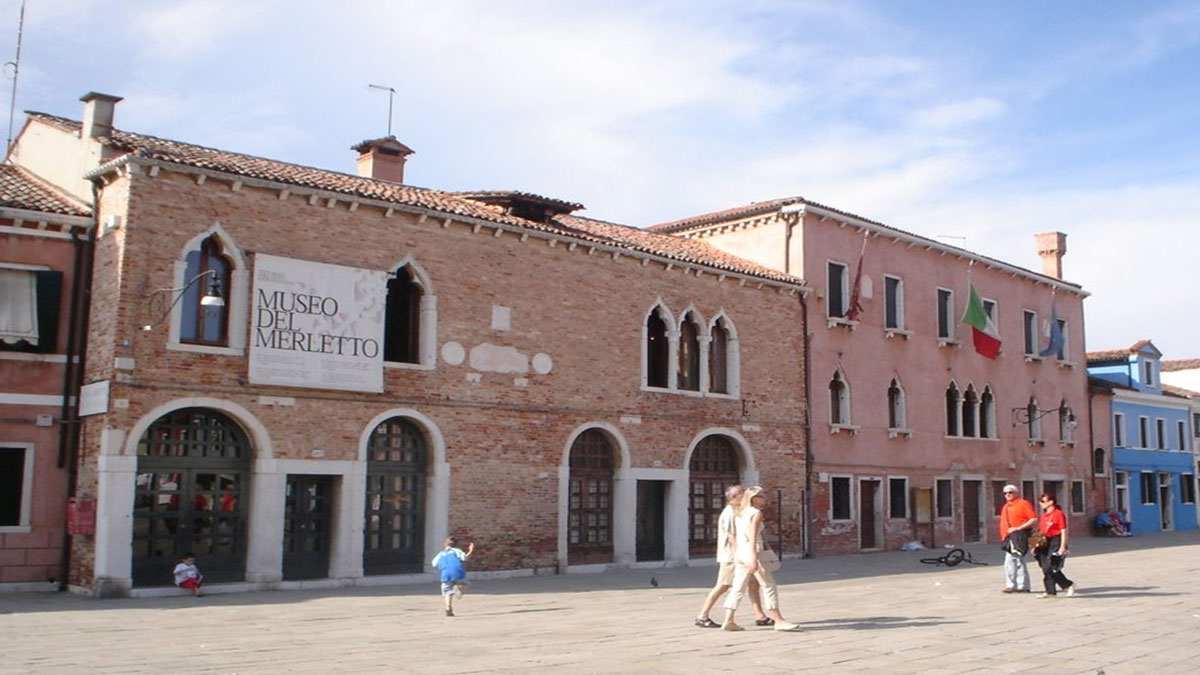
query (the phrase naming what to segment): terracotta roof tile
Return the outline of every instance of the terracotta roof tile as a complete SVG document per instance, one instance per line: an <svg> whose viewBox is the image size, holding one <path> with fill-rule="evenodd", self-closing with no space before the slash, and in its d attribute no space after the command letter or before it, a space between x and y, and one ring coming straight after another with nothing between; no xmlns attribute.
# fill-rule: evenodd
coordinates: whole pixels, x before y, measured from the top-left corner
<svg viewBox="0 0 1200 675"><path fill-rule="evenodd" d="M278 161L114 129L111 136L101 140L119 152L150 159L277 183L428 209L443 213L577 238L585 241L638 251L666 258L791 284L800 285L803 281L721 252L705 243L574 216L559 215L544 223L505 214L497 207L453 193L404 185ZM81 126L79 122L43 113L29 112L29 117L71 133L79 134ZM476 191L472 195L521 195L574 209L580 205L530 194L507 191Z"/></svg>
<svg viewBox="0 0 1200 675"><path fill-rule="evenodd" d="M1196 369L1200 369L1200 359L1178 359L1174 360L1162 360L1160 363L1161 370L1167 372Z"/></svg>
<svg viewBox="0 0 1200 675"><path fill-rule="evenodd" d="M1170 394L1181 397L1195 399L1200 399L1200 392L1196 392L1188 389L1167 384L1163 384L1162 387L1163 391Z"/></svg>
<svg viewBox="0 0 1200 675"><path fill-rule="evenodd" d="M1120 349L1093 351L1087 352L1086 357L1088 363L1126 359L1130 355L1136 353L1146 346L1151 344L1151 340L1147 339L1143 339L1126 348Z"/></svg>
<svg viewBox="0 0 1200 675"><path fill-rule="evenodd" d="M0 165L0 207L6 207L60 215L85 217L90 215L90 210L73 202L39 181L20 168L9 165Z"/></svg>

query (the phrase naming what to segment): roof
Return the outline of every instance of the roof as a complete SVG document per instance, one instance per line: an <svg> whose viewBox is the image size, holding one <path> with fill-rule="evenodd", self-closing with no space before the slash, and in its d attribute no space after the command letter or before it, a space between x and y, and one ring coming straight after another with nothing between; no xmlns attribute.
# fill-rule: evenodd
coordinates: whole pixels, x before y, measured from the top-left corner
<svg viewBox="0 0 1200 675"><path fill-rule="evenodd" d="M1200 392L1196 392L1188 389L1167 384L1163 384L1161 389L1165 392L1180 397L1194 399L1200 399Z"/></svg>
<svg viewBox="0 0 1200 675"><path fill-rule="evenodd" d="M12 208L58 215L84 217L90 216L90 210L61 195L19 167L8 165L0 165L0 207Z"/></svg>
<svg viewBox="0 0 1200 675"><path fill-rule="evenodd" d="M641 230L607 223L593 226L575 225L561 215L543 223L504 213L504 209L467 196L528 194L508 191L484 191L460 194L406 185L284 162L146 135L113 129L112 135L99 140L122 156L108 162L102 169L135 157L276 183L440 212L450 215L575 238L600 245L607 245L678 261L795 285L804 284L800 279L779 273L722 252L702 242L692 242L662 234L636 235ZM31 110L28 117L69 133L80 134L81 124L76 121ZM533 195L527 196L572 209L580 205Z"/></svg>
<svg viewBox="0 0 1200 675"><path fill-rule="evenodd" d="M925 245L1010 270L1016 270L1026 275L1084 295L1081 285L1050 276L938 241L849 212L806 199L801 195L758 202L651 226L645 228L654 232L676 234L713 224L742 219L754 216L776 213L785 207L802 206L820 210L904 237L921 242Z"/></svg>
<svg viewBox="0 0 1200 675"><path fill-rule="evenodd" d="M1151 340L1147 339L1142 339L1127 348L1087 352L1086 357L1088 363L1112 361L1125 360L1132 354L1138 353L1147 346L1152 346Z"/></svg>
<svg viewBox="0 0 1200 675"><path fill-rule="evenodd" d="M1174 360L1164 360L1160 362L1160 367L1162 371L1167 372L1200 369L1200 359L1178 359Z"/></svg>

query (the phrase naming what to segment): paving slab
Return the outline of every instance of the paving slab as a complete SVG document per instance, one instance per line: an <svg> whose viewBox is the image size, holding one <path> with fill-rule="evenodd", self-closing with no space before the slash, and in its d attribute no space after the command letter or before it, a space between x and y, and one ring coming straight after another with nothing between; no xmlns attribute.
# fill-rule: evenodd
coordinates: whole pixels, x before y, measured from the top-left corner
<svg viewBox="0 0 1200 675"><path fill-rule="evenodd" d="M744 633L695 628L691 622L715 576L715 567L628 569L603 573L479 580L456 606L457 617L443 617L436 584L300 590L125 599L95 599L56 593L0 593L0 674L47 673L196 673L211 674L314 673L693 673L697 672L946 673L1189 673L1200 669L1200 533L1184 532L1119 539L1076 539L1065 571L1083 590L1074 598L1003 593L1002 554L996 545L964 546L981 565L935 566L919 562L944 551L902 552L787 560L778 574L782 612L802 628L793 634L754 627L748 606L741 611Z"/></svg>

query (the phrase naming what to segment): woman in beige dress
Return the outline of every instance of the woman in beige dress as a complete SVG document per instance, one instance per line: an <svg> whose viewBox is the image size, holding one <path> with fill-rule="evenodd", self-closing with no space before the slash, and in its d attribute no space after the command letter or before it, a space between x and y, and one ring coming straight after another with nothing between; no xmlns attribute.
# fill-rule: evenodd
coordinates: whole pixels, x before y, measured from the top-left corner
<svg viewBox="0 0 1200 675"><path fill-rule="evenodd" d="M797 630L799 626L784 619L779 610L777 588L770 571L766 570L760 562L759 555L765 548L763 537L763 511L767 501L761 487L756 486L747 489L736 512L734 530L731 535L734 539L734 576L731 590L725 602L726 616L721 629L729 631L745 630L734 621L735 613L751 577L756 578L761 588L763 610L774 622L774 630L785 631Z"/></svg>

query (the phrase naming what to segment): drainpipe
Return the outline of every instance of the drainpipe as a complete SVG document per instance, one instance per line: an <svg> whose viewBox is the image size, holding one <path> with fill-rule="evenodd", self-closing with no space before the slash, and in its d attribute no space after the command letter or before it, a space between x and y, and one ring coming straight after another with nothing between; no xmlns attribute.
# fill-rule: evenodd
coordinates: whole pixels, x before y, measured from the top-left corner
<svg viewBox="0 0 1200 675"><path fill-rule="evenodd" d="M68 375L65 379L63 415L60 436L65 442L60 448L60 467L63 451L66 450L68 480L67 498L71 499L77 495L78 464L81 430L79 411L79 399L85 369L91 294L91 280L94 264L94 249L99 226L99 183L93 182L92 221L81 251L77 248L76 265L76 277L73 281L72 316L68 339ZM61 554L58 590L67 591L71 559L72 536L64 530Z"/></svg>
<svg viewBox="0 0 1200 675"><path fill-rule="evenodd" d="M74 377L78 318L80 308L84 241L79 236L78 232L72 232L72 241L74 249L73 269L66 349L66 361L64 369L62 387L62 403L60 417L57 461L56 465L60 470L66 466L68 442L68 426L66 422L69 417L70 387Z"/></svg>
<svg viewBox="0 0 1200 675"><path fill-rule="evenodd" d="M802 531L804 543L804 558L812 557L816 551L812 541L811 521L812 507L813 467L814 457L812 449L811 412L811 362L810 339L808 328L808 308L804 293L802 291L798 296L801 308L802 346L804 377L804 393L805 492L802 508L803 512Z"/></svg>

